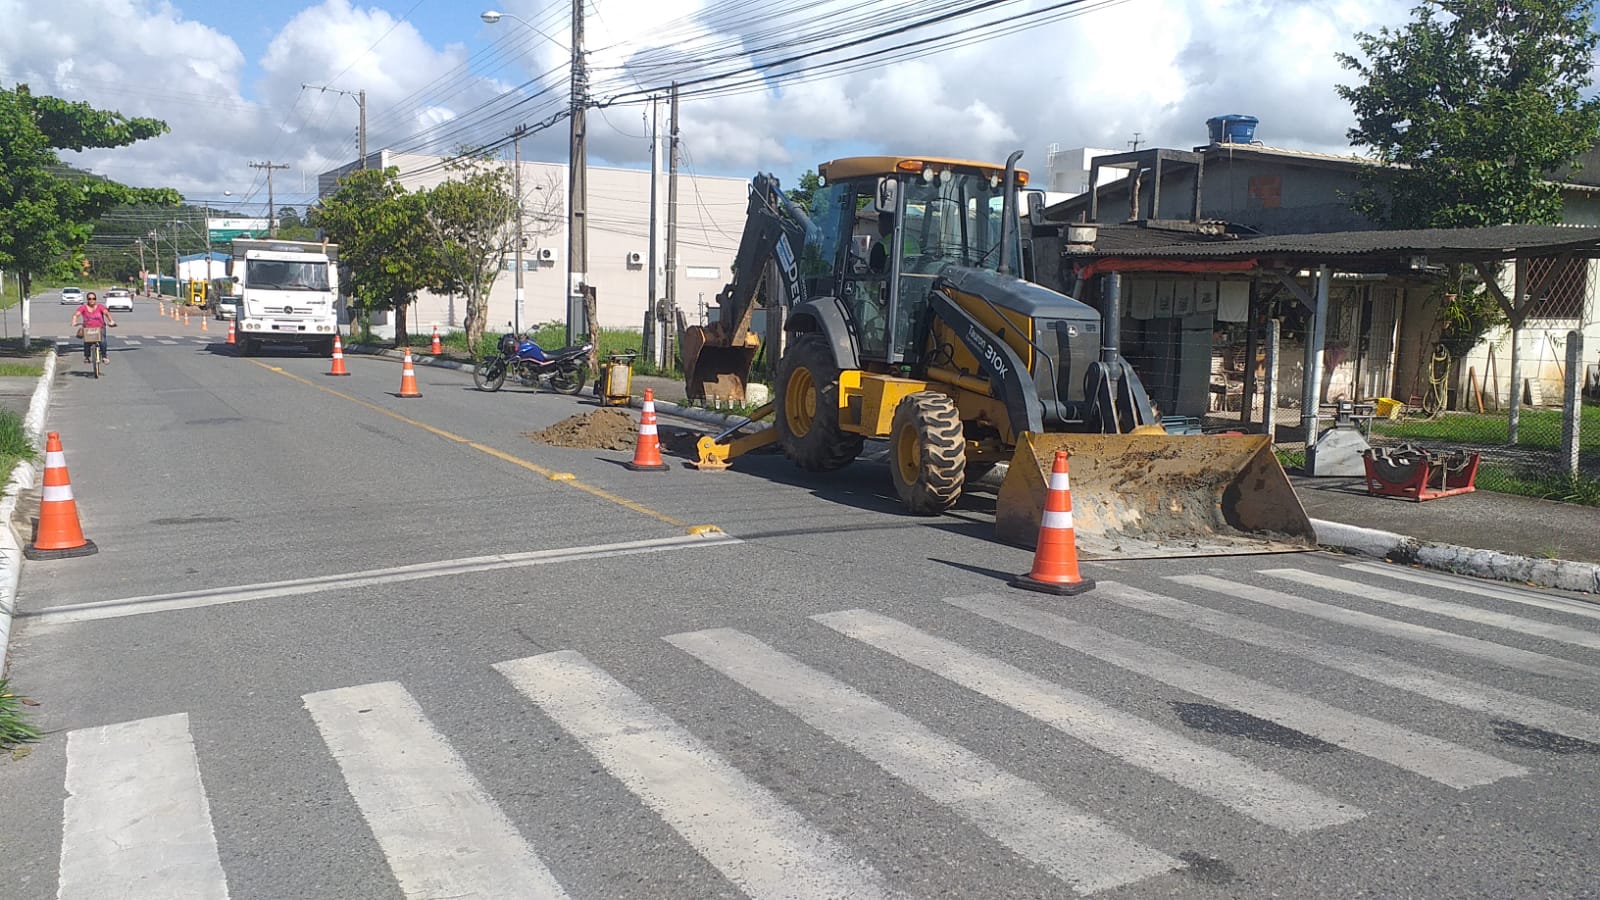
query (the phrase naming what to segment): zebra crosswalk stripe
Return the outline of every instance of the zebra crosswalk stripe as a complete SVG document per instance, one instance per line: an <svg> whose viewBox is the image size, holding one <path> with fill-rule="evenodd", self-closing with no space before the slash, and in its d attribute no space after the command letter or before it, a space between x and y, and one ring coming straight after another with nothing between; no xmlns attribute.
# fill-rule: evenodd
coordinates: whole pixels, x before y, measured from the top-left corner
<svg viewBox="0 0 1600 900"><path fill-rule="evenodd" d="M594 756L604 768L689 842L703 857L752 898L867 898L891 896L879 872L857 860L836 839L814 826L642 698L575 651L562 651L498 663L494 667Z"/></svg>
<svg viewBox="0 0 1600 900"><path fill-rule="evenodd" d="M1037 785L996 767L970 751L861 692L741 632L724 628L670 636L664 639L872 761L925 796L951 808L1000 843L1085 893L1126 885L1182 866L1178 860L1138 843L1097 818L1063 804Z"/></svg>
<svg viewBox="0 0 1600 900"><path fill-rule="evenodd" d="M1138 717L1024 671L1012 665L926 633L898 621L863 609L811 616L817 622L1021 712L1129 764L1143 768L1192 791L1214 799L1250 818L1292 832L1305 832L1358 819L1366 813L1223 752L1207 747Z"/></svg>
<svg viewBox="0 0 1600 900"><path fill-rule="evenodd" d="M1600 605L1581 600L1539 595L1501 585L1483 584L1464 576L1433 576L1389 564L1350 563L1341 567L1349 570L1436 587L1458 593L1466 593L1555 611L1568 614L1600 620Z"/></svg>
<svg viewBox="0 0 1600 900"><path fill-rule="evenodd" d="M1587 665L1481 639L1323 603L1294 595L1233 580L1226 580L1204 575L1168 576L1174 582L1343 625L1437 647L1506 667L1541 675L1573 679L1600 679L1600 669Z"/></svg>
<svg viewBox="0 0 1600 900"><path fill-rule="evenodd" d="M1495 627L1508 631L1592 649L1600 649L1600 634L1566 625L1544 622L1455 603L1410 595L1380 587L1297 569L1263 569L1262 574L1308 586L1337 591L1362 598L1451 618Z"/></svg>
<svg viewBox="0 0 1600 900"><path fill-rule="evenodd" d="M228 891L186 714L181 713L71 731L67 740L64 808L58 891L59 900L96 900L107 897L158 900L169 898L227 898Z"/></svg>
<svg viewBox="0 0 1600 900"><path fill-rule="evenodd" d="M1067 648L1258 717L1458 789L1481 786L1505 778L1528 774L1526 768L1437 738L1364 716L1203 663L1017 602L989 595L948 598L944 602Z"/></svg>
<svg viewBox="0 0 1600 900"><path fill-rule="evenodd" d="M479 897L562 898L566 893L503 812L486 793L442 735L435 730L411 695L397 682L383 682L307 694L302 698L404 894L412 898Z"/></svg>
<svg viewBox="0 0 1600 900"><path fill-rule="evenodd" d="M1450 705L1511 720L1600 744L1600 716L1584 711L1428 669L1389 657L1328 643L1264 623L1116 583L1100 581L1096 595L1123 606L1226 638L1259 646Z"/></svg>

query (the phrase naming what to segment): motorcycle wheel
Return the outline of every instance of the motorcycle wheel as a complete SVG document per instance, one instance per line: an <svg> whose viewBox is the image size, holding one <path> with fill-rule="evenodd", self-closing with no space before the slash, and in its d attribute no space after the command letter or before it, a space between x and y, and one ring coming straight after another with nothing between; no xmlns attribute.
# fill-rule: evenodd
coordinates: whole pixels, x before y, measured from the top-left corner
<svg viewBox="0 0 1600 900"><path fill-rule="evenodd" d="M492 356L479 362L473 372L473 380L478 389L491 392L498 391L505 381L506 371L505 361Z"/></svg>
<svg viewBox="0 0 1600 900"><path fill-rule="evenodd" d="M581 365L574 365L559 368L550 375L549 382L551 389L558 393L568 395L575 395L581 392L586 380L586 368Z"/></svg>

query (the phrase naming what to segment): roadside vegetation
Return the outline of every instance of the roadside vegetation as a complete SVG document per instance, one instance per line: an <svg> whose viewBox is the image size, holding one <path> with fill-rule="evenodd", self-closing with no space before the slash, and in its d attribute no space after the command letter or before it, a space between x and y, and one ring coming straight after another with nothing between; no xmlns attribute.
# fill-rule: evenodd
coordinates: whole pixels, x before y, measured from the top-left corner
<svg viewBox="0 0 1600 900"><path fill-rule="evenodd" d="M0 409L0 485L9 478L12 471L19 462L37 459L37 453L24 425L23 415L8 409Z"/></svg>
<svg viewBox="0 0 1600 900"><path fill-rule="evenodd" d="M10 750L17 745L37 740L41 736L41 732L28 722L27 700L13 693L7 680L0 677L0 750Z"/></svg>

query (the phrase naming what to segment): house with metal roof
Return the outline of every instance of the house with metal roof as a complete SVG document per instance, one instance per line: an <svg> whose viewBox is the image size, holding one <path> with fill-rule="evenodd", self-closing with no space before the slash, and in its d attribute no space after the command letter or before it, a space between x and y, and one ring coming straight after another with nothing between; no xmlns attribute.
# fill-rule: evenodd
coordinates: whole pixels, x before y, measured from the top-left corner
<svg viewBox="0 0 1600 900"><path fill-rule="evenodd" d="M1107 307L1102 276L1116 273L1123 351L1165 413L1188 416L1227 412L1261 424L1275 403L1278 421L1315 426L1325 404L1382 397L1417 402L1438 383L1451 404L1481 397L1503 409L1529 395L1560 396L1568 332L1581 332L1593 358L1600 349L1599 272L1592 261L1600 229L1561 227L1384 232L1352 207L1372 159L1267 146L1212 120L1212 142L1187 150L1152 148L1094 158L1088 183L1098 188L1047 207L1036 204L1027 217L1037 281ZM1443 265L1468 264L1497 288L1509 319L1519 327L1492 328L1477 345L1441 365L1436 356ZM1560 174L1567 218L1573 226L1600 225L1600 158ZM1272 383L1266 383L1266 330L1275 322L1281 343ZM1121 179L1102 178L1100 168L1123 169Z"/></svg>

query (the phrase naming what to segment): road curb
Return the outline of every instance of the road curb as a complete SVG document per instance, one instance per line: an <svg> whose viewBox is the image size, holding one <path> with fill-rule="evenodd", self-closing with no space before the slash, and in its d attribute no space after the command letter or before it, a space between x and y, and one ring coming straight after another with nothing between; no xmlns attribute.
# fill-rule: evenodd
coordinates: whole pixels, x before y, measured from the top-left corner
<svg viewBox="0 0 1600 900"><path fill-rule="evenodd" d="M10 631L15 609L23 559L22 537L15 532L12 520L22 492L32 488L37 472L34 462L24 461L15 466L0 498L0 513L5 527L0 527L0 676L5 673L8 659ZM45 421L57 363L57 352L52 349L45 358L44 370L35 388L24 424L36 451L42 453Z"/></svg>
<svg viewBox="0 0 1600 900"><path fill-rule="evenodd" d="M424 366L470 372L475 368L470 364L412 352L413 365ZM371 348L364 345L353 344L343 348L343 352L354 355L374 356L399 360L403 359L404 355L401 351L391 349Z"/></svg>
<svg viewBox="0 0 1600 900"><path fill-rule="evenodd" d="M1578 592L1600 593L1600 565L1556 559L1534 558L1449 544L1423 541L1396 533L1316 519L1311 519L1319 544L1326 547L1403 564L1412 564L1431 569L1489 579L1518 582Z"/></svg>

